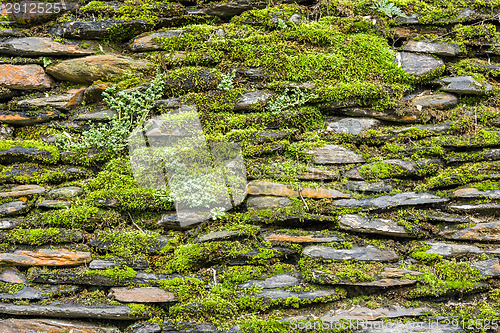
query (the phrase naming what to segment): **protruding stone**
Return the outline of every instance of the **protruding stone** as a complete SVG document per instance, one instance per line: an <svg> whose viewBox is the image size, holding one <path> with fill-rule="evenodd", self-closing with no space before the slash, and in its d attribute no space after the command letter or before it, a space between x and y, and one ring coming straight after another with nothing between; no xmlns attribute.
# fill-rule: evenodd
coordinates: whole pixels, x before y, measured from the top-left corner
<svg viewBox="0 0 500 333"><path fill-rule="evenodd" d="M326 131L330 132L339 133L346 133L354 135L357 135L369 129L377 127L381 125L381 122L378 120L370 118L342 118L332 122L328 122Z"/></svg>
<svg viewBox="0 0 500 333"><path fill-rule="evenodd" d="M83 21L73 21L55 25L50 28L49 33L53 35L65 38L80 39L103 39L112 37L119 40L122 39L128 39L134 35L153 29L153 24L141 19L133 19L131 20L105 20Z"/></svg>
<svg viewBox="0 0 500 333"><path fill-rule="evenodd" d="M339 228L342 230L373 234L378 234L390 236L403 237L413 237L408 233L407 233L404 227L397 224L397 222L392 220L387 219L375 218L370 219L359 215L347 214L349 215L344 215L339 218Z"/></svg>
<svg viewBox="0 0 500 333"><path fill-rule="evenodd" d="M302 291L292 291L280 289L266 289L262 291L252 296L252 297L257 298L264 298L274 300L284 300L288 298L293 297L297 298L302 301L314 302L321 301L325 300L325 298L336 299L340 298L335 290L328 290L308 291L310 292Z"/></svg>
<svg viewBox="0 0 500 333"><path fill-rule="evenodd" d="M247 198L246 204L249 211L256 210L263 210L276 209L284 207L291 206L293 201L285 197L260 196L251 196Z"/></svg>
<svg viewBox="0 0 500 333"><path fill-rule="evenodd" d="M69 90L66 94L32 99L25 99L18 101L17 106L23 108L33 108L52 107L57 109L66 110L71 107L77 106L83 102L83 98L84 88L76 89Z"/></svg>
<svg viewBox="0 0 500 333"><path fill-rule="evenodd" d="M238 101L234 107L234 111L240 111L251 110L254 108L261 107L265 106L273 94L269 91L265 90L258 90L254 91L250 91L242 93Z"/></svg>
<svg viewBox="0 0 500 333"><path fill-rule="evenodd" d="M286 287L299 286L302 282L301 276L299 276L296 274L285 273L269 277L265 279L257 280L251 280L247 282L240 284L239 287L245 289L255 287L266 289L281 288Z"/></svg>
<svg viewBox="0 0 500 333"><path fill-rule="evenodd" d="M0 198L13 198L37 195L45 194L46 190L44 187L36 185L20 185L15 187L14 187L8 192L0 192Z"/></svg>
<svg viewBox="0 0 500 333"><path fill-rule="evenodd" d="M381 250L371 245L366 247L353 247L349 249L336 249L331 247L321 246L308 246L303 251L303 255L312 259L335 260L346 260L369 261L377 261L382 262L399 260L399 256L396 252L388 250Z"/></svg>
<svg viewBox="0 0 500 333"><path fill-rule="evenodd" d="M349 195L336 190L324 189L303 188L299 190L295 190L288 186L283 184L267 182L263 181L253 181L249 183L247 188L248 194L255 195L268 195L277 196L292 197L296 197L300 196L310 198L348 198Z"/></svg>
<svg viewBox="0 0 500 333"><path fill-rule="evenodd" d="M60 200L44 200L38 204L39 209L40 208L51 209L61 209L68 208L72 206L72 204L70 201Z"/></svg>
<svg viewBox="0 0 500 333"><path fill-rule="evenodd" d="M48 249L41 249L35 252L30 251L19 250L12 253L0 253L0 262L23 266L67 266L78 265L90 262L91 260L91 254L88 252L75 252L63 249L58 250Z"/></svg>
<svg viewBox="0 0 500 333"><path fill-rule="evenodd" d="M407 43L403 48L404 51L434 54L440 56L446 56L453 57L459 55L463 53L460 47L457 43L451 43L436 41L432 42L428 41L416 41L412 40Z"/></svg>
<svg viewBox="0 0 500 333"><path fill-rule="evenodd" d="M335 234L321 233L311 233L307 235L294 235L283 233L274 233L268 235L264 238L265 240L275 244L278 244L282 242L295 243L322 243L341 242L346 240Z"/></svg>
<svg viewBox="0 0 500 333"><path fill-rule="evenodd" d="M434 94L418 96L412 99L412 103L415 107L420 107L423 109L429 108L440 109L446 109L454 107L458 104L458 98L454 95L447 93L437 93L439 94Z"/></svg>
<svg viewBox="0 0 500 333"><path fill-rule="evenodd" d="M500 199L500 190L491 190L479 191L478 189L474 188L462 188L464 189L459 189L454 192L454 196L460 198L465 198L469 199L476 198Z"/></svg>
<svg viewBox="0 0 500 333"><path fill-rule="evenodd" d="M355 153L348 149L341 146L335 145L326 145L326 146L306 152L313 155L313 162L319 164L343 164L362 163L366 160L360 155Z"/></svg>
<svg viewBox="0 0 500 333"><path fill-rule="evenodd" d="M0 218L0 230L7 230L16 228L23 220L24 219L16 218Z"/></svg>
<svg viewBox="0 0 500 333"><path fill-rule="evenodd" d="M474 226L463 229L453 230L447 230L440 233L444 238L456 240L481 241L500 242L500 222L490 222L488 223L479 223Z"/></svg>
<svg viewBox="0 0 500 333"><path fill-rule="evenodd" d="M497 258L494 258L490 259L477 262L472 263L471 266L473 268L478 269L483 277L495 277L500 276L500 260Z"/></svg>
<svg viewBox="0 0 500 333"><path fill-rule="evenodd" d="M494 203L484 203L480 204L452 204L447 207L452 211L458 213L472 213L487 214L500 215L500 204Z"/></svg>
<svg viewBox="0 0 500 333"><path fill-rule="evenodd" d="M441 86L441 90L448 92L462 94L468 94L479 95L484 94L492 90L494 88L487 82L480 83L470 76L461 76L457 77L445 77L434 82Z"/></svg>
<svg viewBox="0 0 500 333"><path fill-rule="evenodd" d="M234 238L240 235L240 233L236 231L232 231L222 230L224 231L219 231L211 232L207 234L201 236L197 239L197 243L198 242L220 241L229 239Z"/></svg>
<svg viewBox="0 0 500 333"><path fill-rule="evenodd" d="M134 39L130 46L130 50L134 52L140 52L160 50L162 49L160 42L159 44L156 39L161 38L167 38L172 37L176 38L184 36L185 30L170 30L160 31L139 36Z"/></svg>
<svg viewBox="0 0 500 333"><path fill-rule="evenodd" d="M0 112L0 123L7 124L18 126L26 126L33 125L50 121L58 118L62 115L60 112L51 110L40 110L35 112L31 111L8 111Z"/></svg>
<svg viewBox="0 0 500 333"><path fill-rule="evenodd" d="M356 207L368 209L381 209L394 207L409 206L427 205L447 202L449 200L429 193L406 192L393 195L387 195L378 197L361 199L346 199L336 200L331 204L336 207Z"/></svg>
<svg viewBox="0 0 500 333"><path fill-rule="evenodd" d="M392 278L390 279L398 278L402 278L407 275L413 276L417 276L423 274L421 272L404 269L388 267L385 267L381 273L380 272L379 277L384 278Z"/></svg>
<svg viewBox="0 0 500 333"><path fill-rule="evenodd" d="M173 302L177 300L174 294L163 289L155 287L139 287L130 289L126 288L111 288L110 292L110 296L114 297L117 301L129 303L131 302L136 303L162 303Z"/></svg>
<svg viewBox="0 0 500 333"><path fill-rule="evenodd" d="M113 110L103 110L105 111L101 111L90 113L86 113L78 114L75 119L75 120L82 121L89 121L87 120L96 121L108 121L117 116L119 116L117 112Z"/></svg>
<svg viewBox="0 0 500 333"><path fill-rule="evenodd" d="M344 187L346 190L372 194L371 193L391 192L394 189L393 186L383 181L372 182L360 181L351 181L347 181Z"/></svg>
<svg viewBox="0 0 500 333"><path fill-rule="evenodd" d="M320 320L328 322L334 322L342 320L353 321L370 321L382 319L405 317L416 317L423 316L425 312L431 310L428 308L407 308L399 306L372 309L365 307L358 306L348 309L331 310L326 314L320 317Z"/></svg>
<svg viewBox="0 0 500 333"><path fill-rule="evenodd" d="M0 277L0 281L8 283L21 284L27 284L28 282L27 280L17 269L13 268L9 268L2 271L1 270Z"/></svg>
<svg viewBox="0 0 500 333"><path fill-rule="evenodd" d="M65 187L54 189L48 192L47 196L50 198L55 199L64 199L76 197L80 195L84 192L82 188L81 187L73 186L67 186L69 187Z"/></svg>
<svg viewBox="0 0 500 333"><path fill-rule="evenodd" d="M4 333L50 333L72 332L77 333L121 333L117 328L111 328L95 324L71 321L46 319L19 319L11 318L9 319L0 320L0 327L2 327Z"/></svg>
<svg viewBox="0 0 500 333"><path fill-rule="evenodd" d="M80 83L91 83L98 80L114 80L119 79L127 75L137 76L139 72L147 70L150 66L149 62L145 60L136 60L128 57L113 55L98 55L81 58L65 60L58 64L47 67L47 73L60 80L63 80Z"/></svg>
<svg viewBox="0 0 500 333"><path fill-rule="evenodd" d="M0 86L11 89L26 90L41 90L50 89L52 85L52 81L41 66L32 64L28 65L20 65L0 64Z"/></svg>
<svg viewBox="0 0 500 333"><path fill-rule="evenodd" d="M59 56L74 57L90 55L95 53L95 51L83 49L76 45L64 44L57 42L49 38L39 37L25 37L23 38L10 38L0 43L0 54L5 54L9 55L34 57L43 56Z"/></svg>
<svg viewBox="0 0 500 333"><path fill-rule="evenodd" d="M430 73L444 66L444 62L433 57L433 56L417 54L408 52L402 52L396 55L397 64L406 72L411 74L415 74L415 76L420 77Z"/></svg>
<svg viewBox="0 0 500 333"><path fill-rule="evenodd" d="M467 245L457 244L438 242L428 242L426 243L432 247L424 252L426 253L434 253L442 256L446 258L457 257L472 254L479 254L484 252L477 247L472 245Z"/></svg>
<svg viewBox="0 0 500 333"><path fill-rule="evenodd" d="M23 213L28 210L28 205L23 201L13 201L0 205L0 216L9 216L18 215Z"/></svg>

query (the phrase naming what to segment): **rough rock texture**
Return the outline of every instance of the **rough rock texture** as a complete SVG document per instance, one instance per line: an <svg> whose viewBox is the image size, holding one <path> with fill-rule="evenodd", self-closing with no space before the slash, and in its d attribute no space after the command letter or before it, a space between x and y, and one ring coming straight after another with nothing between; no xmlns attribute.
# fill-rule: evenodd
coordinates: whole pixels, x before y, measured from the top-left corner
<svg viewBox="0 0 500 333"><path fill-rule="evenodd" d="M67 266L83 264L91 261L91 254L88 252L74 252L66 250L58 250L42 249L35 252L18 250L13 253L0 253L0 262L23 266Z"/></svg>
<svg viewBox="0 0 500 333"><path fill-rule="evenodd" d="M34 57L39 56L65 56L74 57L93 55L95 52L91 50L85 50L76 45L64 44L55 41L49 38L29 37L22 38L11 38L0 43L0 54L5 54L9 55Z"/></svg>
<svg viewBox="0 0 500 333"><path fill-rule="evenodd" d="M27 90L43 90L51 88L52 84L51 78L46 74L41 66L37 65L20 65L0 64L0 86L12 89Z"/></svg>

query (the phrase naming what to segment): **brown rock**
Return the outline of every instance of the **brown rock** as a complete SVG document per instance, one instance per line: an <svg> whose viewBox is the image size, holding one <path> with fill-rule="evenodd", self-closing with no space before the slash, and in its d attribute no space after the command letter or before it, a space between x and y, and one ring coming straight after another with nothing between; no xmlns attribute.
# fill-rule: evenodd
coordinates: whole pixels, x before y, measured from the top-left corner
<svg viewBox="0 0 500 333"><path fill-rule="evenodd" d="M75 252L63 249L58 250L48 249L41 249L35 252L31 251L18 250L13 253L0 253L0 263L7 263L24 266L67 266L83 264L91 262L91 256L90 252Z"/></svg>
<svg viewBox="0 0 500 333"><path fill-rule="evenodd" d="M80 83L90 83L99 80L112 80L119 79L127 75L138 75L138 72L147 70L151 64L145 60L136 60L128 57L112 55L98 55L81 58L65 60L58 64L47 67L47 73L60 80L63 80Z"/></svg>
<svg viewBox="0 0 500 333"><path fill-rule="evenodd" d="M458 98L454 95L447 93L438 93L438 94L418 96L412 100L412 104L416 106L420 106L424 109L426 108L447 109L456 106L458 103Z"/></svg>
<svg viewBox="0 0 500 333"><path fill-rule="evenodd" d="M262 181L253 181L249 183L247 188L248 194L257 195L289 196L296 197L300 195L303 197L312 198L349 198L349 195L336 190L325 189L321 189L305 188L301 189L299 195L299 190L293 190L290 186L278 183L274 183Z"/></svg>
<svg viewBox="0 0 500 333"><path fill-rule="evenodd" d="M20 107L36 108L45 107L52 107L60 109L66 109L72 106L80 105L83 100L84 87L79 89L73 89L69 90L66 94L32 99L28 99L20 100L17 105Z"/></svg>
<svg viewBox="0 0 500 333"><path fill-rule="evenodd" d="M456 240L484 241L500 242L500 222L490 222L488 223L479 223L475 226L456 231L445 231L440 233L444 238Z"/></svg>
<svg viewBox="0 0 500 333"><path fill-rule="evenodd" d="M61 116L61 112L49 110L42 110L35 112L16 111L8 112L4 112L0 113L0 123L9 124L19 126L27 126L47 122L51 120L55 119Z"/></svg>
<svg viewBox="0 0 500 333"><path fill-rule="evenodd" d="M346 284L353 286L370 287L382 288L393 287L406 286L415 284L417 282L416 280L406 279L391 279L388 278L384 279L367 282L363 282L349 283Z"/></svg>
<svg viewBox="0 0 500 333"><path fill-rule="evenodd" d="M16 269L8 268L10 269L6 269L0 273L0 281L8 283L21 284L27 284L28 282L25 277L21 275L19 271Z"/></svg>
<svg viewBox="0 0 500 333"><path fill-rule="evenodd" d="M393 268L387 267L383 269L383 271L378 275L382 278L401 278L408 274L408 275L413 276L417 276L423 274L423 273L415 271L397 268Z"/></svg>
<svg viewBox="0 0 500 333"><path fill-rule="evenodd" d="M86 103L90 103L97 102L101 100L102 100L102 93L112 84L108 83L100 83L102 84L97 84L87 88L84 93L84 100Z"/></svg>
<svg viewBox="0 0 500 333"><path fill-rule="evenodd" d="M7 198L7 197L11 198L27 196L35 195L39 195L45 193L46 189L44 187L36 185L20 185L11 189L11 191L7 192L0 192L0 198Z"/></svg>
<svg viewBox="0 0 500 333"><path fill-rule="evenodd" d="M274 243L282 242L299 243L320 243L335 242L339 242L343 240L336 235L327 236L321 235L307 235L297 236L285 234L271 234L264 239Z"/></svg>
<svg viewBox="0 0 500 333"><path fill-rule="evenodd" d="M130 46L130 50L136 52L152 51L157 50L161 50L161 45L157 42L157 38L181 37L185 34L185 30L166 30L139 36L135 38Z"/></svg>
<svg viewBox="0 0 500 333"><path fill-rule="evenodd" d="M37 37L25 37L23 38L11 38L1 43L0 44L0 54L20 56L85 56L96 53L94 51L83 49L76 45L64 44L55 41L49 38Z"/></svg>
<svg viewBox="0 0 500 333"><path fill-rule="evenodd" d="M0 320L0 326L2 330L1 333L59 333L63 332L80 333L119 333L120 331L114 328L107 328L93 324L68 321L62 320L40 319L15 319L11 318L11 319Z"/></svg>
<svg viewBox="0 0 500 333"><path fill-rule="evenodd" d="M110 295L120 302L150 303L163 303L176 301L176 296L172 293L156 287L141 287L139 288L134 288L130 289L126 288L111 288Z"/></svg>
<svg viewBox="0 0 500 333"><path fill-rule="evenodd" d="M0 67L0 86L12 89L27 90L38 90L51 88L52 82L51 78L46 74L41 66L32 64L30 65L16 65L2 64Z"/></svg>
<svg viewBox="0 0 500 333"><path fill-rule="evenodd" d="M0 216L5 216L18 215L26 211L28 208L27 204L23 201L11 201L13 202L8 202L4 204L0 205Z"/></svg>

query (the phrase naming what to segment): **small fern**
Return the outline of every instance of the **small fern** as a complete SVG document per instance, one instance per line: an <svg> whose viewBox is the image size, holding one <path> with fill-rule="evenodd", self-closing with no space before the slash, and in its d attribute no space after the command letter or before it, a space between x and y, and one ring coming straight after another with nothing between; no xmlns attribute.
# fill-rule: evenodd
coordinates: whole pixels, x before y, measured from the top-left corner
<svg viewBox="0 0 500 333"><path fill-rule="evenodd" d="M394 16L402 17L404 18L408 18L408 16L398 7L393 3L386 0L382 0L377 3L371 6L370 8L377 10L377 11L386 15L391 18Z"/></svg>

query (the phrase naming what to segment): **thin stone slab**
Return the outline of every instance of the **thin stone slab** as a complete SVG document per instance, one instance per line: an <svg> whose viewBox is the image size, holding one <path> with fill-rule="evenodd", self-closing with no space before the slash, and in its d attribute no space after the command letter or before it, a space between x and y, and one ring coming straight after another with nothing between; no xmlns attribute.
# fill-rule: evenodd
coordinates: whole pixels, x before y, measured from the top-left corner
<svg viewBox="0 0 500 333"><path fill-rule="evenodd" d="M48 192L47 197L48 197L52 199L62 199L73 198L83 194L84 190L80 187L74 186L67 186L69 187L65 187L54 189Z"/></svg>
<svg viewBox="0 0 500 333"><path fill-rule="evenodd" d="M288 298L293 297L297 298L302 301L315 302L319 302L327 298L332 298L336 299L340 297L335 290L322 290L306 292L298 291L292 291L280 289L266 289L252 296L254 298L264 298L274 300L284 300Z"/></svg>
<svg viewBox="0 0 500 333"><path fill-rule="evenodd" d="M144 34L135 38L132 42L130 46L130 50L134 52L140 52L161 50L162 48L161 44L156 40L159 38L168 38L172 37L177 38L181 37L185 34L186 30L178 29L174 30L159 31L152 33Z"/></svg>
<svg viewBox="0 0 500 333"><path fill-rule="evenodd" d="M292 201L285 197L261 196L251 196L246 199L247 210L251 211L258 210L266 210L277 209L293 205L292 204Z"/></svg>
<svg viewBox="0 0 500 333"><path fill-rule="evenodd" d="M230 231L225 230L221 231L217 231L206 234L199 237L198 237L196 241L202 243L202 242L219 241L227 240L233 238L244 235L237 231Z"/></svg>
<svg viewBox="0 0 500 333"><path fill-rule="evenodd" d="M28 282L25 276L20 273L17 269L13 268L8 268L1 271L0 276L0 281L8 283L21 284L27 284Z"/></svg>
<svg viewBox="0 0 500 333"><path fill-rule="evenodd" d="M481 272L481 276L486 277L496 277L500 276L500 260L497 258L491 258L493 259L482 260L484 261L475 262L471 264L471 267L477 269Z"/></svg>
<svg viewBox="0 0 500 333"><path fill-rule="evenodd" d="M0 64L0 86L11 89L24 90L44 90L52 88L53 83L52 79L47 75L42 67L34 64L24 65L20 65Z"/></svg>
<svg viewBox="0 0 500 333"><path fill-rule="evenodd" d="M407 233L404 227L397 224L397 222L392 220L387 219L375 218L367 218L359 215L350 214L346 215L339 216L339 229L341 230L372 234L377 234L389 236L404 237L415 237L408 233Z"/></svg>
<svg viewBox="0 0 500 333"><path fill-rule="evenodd" d="M58 250L52 249L41 249L34 252L32 251L18 250L12 253L0 253L0 263L5 263L23 266L68 266L84 264L91 261L91 252L76 252L63 249Z"/></svg>
<svg viewBox="0 0 500 333"><path fill-rule="evenodd" d="M76 45L64 44L57 42L50 38L40 37L26 37L22 38L11 38L0 42L0 54L4 54L18 56L36 57L41 56L57 56L74 57L91 55L95 53L93 50L87 49L83 49Z"/></svg>
<svg viewBox="0 0 500 333"><path fill-rule="evenodd" d="M317 164L347 164L362 163L366 160L359 154L357 154L350 150L341 146L335 145L326 145L326 146L308 151L307 153L313 155L313 162Z"/></svg>
<svg viewBox="0 0 500 333"><path fill-rule="evenodd" d="M54 25L49 29L49 34L65 38L80 39L104 39L113 37L119 40L129 38L135 35L152 29L154 25L141 19L133 19L131 20L105 20L83 21L72 21Z"/></svg>
<svg viewBox="0 0 500 333"><path fill-rule="evenodd" d="M379 275L380 278L384 278L385 279L390 278L394 279L395 278L402 278L406 276L407 275L413 276L417 276L423 274L423 273L416 271L409 270L405 269L389 267L385 267Z"/></svg>
<svg viewBox="0 0 500 333"><path fill-rule="evenodd" d="M163 289L155 287L139 287L135 288L110 288L110 296L120 302L131 303L129 302L138 303L162 303L173 302L177 300L174 294Z"/></svg>
<svg viewBox="0 0 500 333"><path fill-rule="evenodd" d="M466 245L449 243L439 242L425 242L432 247L424 252L426 253L434 253L442 256L446 258L458 257L465 256L471 254L484 254L482 253L491 254L500 254L500 249L494 250L483 250L473 245Z"/></svg>
<svg viewBox="0 0 500 333"><path fill-rule="evenodd" d="M364 193L369 193L369 194L385 192L391 192L394 188L393 186L383 181L370 182L362 181L348 180L344 186L346 190Z"/></svg>
<svg viewBox="0 0 500 333"><path fill-rule="evenodd" d="M44 200L38 204L39 209L40 208L51 209L60 209L69 208L72 206L72 202L63 200Z"/></svg>
<svg viewBox="0 0 500 333"><path fill-rule="evenodd" d="M30 98L21 100L17 102L17 107L23 109L27 109L50 108L54 108L65 111L72 107L79 105L83 102L84 88L78 89L72 89L64 94L38 98Z"/></svg>
<svg viewBox="0 0 500 333"><path fill-rule="evenodd" d="M500 242L500 222L490 222L488 223L479 223L474 226L454 231L452 230L448 231L448 230L440 232L440 235L447 239L458 240L477 241Z"/></svg>
<svg viewBox="0 0 500 333"><path fill-rule="evenodd" d="M417 107L421 107L423 109L429 108L440 109L448 109L454 107L458 104L458 99L455 95L447 93L437 93L439 94L425 95L416 97L412 100L412 104Z"/></svg>
<svg viewBox="0 0 500 333"><path fill-rule="evenodd" d="M7 230L16 228L20 224L24 221L23 220L22 218L0 218L0 230Z"/></svg>
<svg viewBox="0 0 500 333"><path fill-rule="evenodd" d="M56 119L62 116L62 113L54 110L40 110L35 113L28 111L8 111L0 112L0 124L8 124L16 126L28 126L48 122Z"/></svg>
<svg viewBox="0 0 500 333"><path fill-rule="evenodd" d="M399 306L372 309L365 307L357 306L350 309L344 309L332 310L328 313L320 317L321 321L333 322L341 320L348 320L371 321L383 319L406 317L418 317L424 315L425 311L429 311L430 309L425 307L415 308L407 308Z"/></svg>
<svg viewBox="0 0 500 333"><path fill-rule="evenodd" d="M8 198L27 197L35 195L41 195L43 194L47 191L44 187L36 185L18 185L20 186L12 187L10 191L6 192L0 192L0 198Z"/></svg>
<svg viewBox="0 0 500 333"><path fill-rule="evenodd" d="M396 59L397 65L403 69L406 73L414 74L418 77L423 76L432 72L445 65L442 60L437 59L432 56L412 53L408 52L402 52L396 55Z"/></svg>
<svg viewBox="0 0 500 333"><path fill-rule="evenodd" d="M263 106L267 104L270 99L273 95L272 92L265 90L257 90L255 91L251 91L245 92L240 95L238 100L234 107L234 111L239 111L252 110L252 108L259 106Z"/></svg>
<svg viewBox="0 0 500 333"><path fill-rule="evenodd" d="M446 324L433 321L429 322L411 322L405 323L377 321L366 321L361 323L355 333L393 333L397 332L406 333L453 333L464 332L460 326ZM451 322L454 318L449 318L448 321Z"/></svg>
<svg viewBox="0 0 500 333"><path fill-rule="evenodd" d="M304 243L321 243L342 242L346 240L335 234L321 233L317 233L312 233L305 235L293 235L285 233L273 233L265 236L264 240L276 244L284 242L295 243L301 244Z"/></svg>
<svg viewBox="0 0 500 333"><path fill-rule="evenodd" d="M2 333L59 333L63 332L84 333L120 333L120 329L105 327L100 325L74 321L61 320L45 319L21 319L11 318L9 319L0 320L0 326L2 329Z"/></svg>
<svg viewBox="0 0 500 333"><path fill-rule="evenodd" d="M347 198L351 196L336 190L328 189L303 188L299 190L292 189L290 186L284 184L268 182L264 181L253 181L248 184L247 189L248 194L255 195L267 195L289 197L297 197L301 196L307 198L330 198L334 199L341 198Z"/></svg>
<svg viewBox="0 0 500 333"><path fill-rule="evenodd" d="M302 285L303 281L300 274L285 273L258 280L257 279L246 282L239 285L240 288L246 289L250 288L255 287L266 289L280 288L287 287L297 286Z"/></svg>
<svg viewBox="0 0 500 333"><path fill-rule="evenodd" d="M23 201L13 201L0 205L0 216L10 216L19 215L27 211L28 209L28 205Z"/></svg>
<svg viewBox="0 0 500 333"><path fill-rule="evenodd" d="M417 280L405 279L395 279L387 278L373 281L365 282L341 282L337 284L344 285L360 287L373 288L380 288L401 287L408 286L416 284Z"/></svg>
<svg viewBox="0 0 500 333"><path fill-rule="evenodd" d="M459 189L454 192L454 196L460 198L481 198L496 199L500 199L500 190L489 190L481 191L475 188L462 188L464 189Z"/></svg>
<svg viewBox="0 0 500 333"><path fill-rule="evenodd" d="M492 203L484 203L482 204L453 204L448 206L448 209L454 212L459 213L470 213L487 214L500 215L500 204Z"/></svg>
<svg viewBox="0 0 500 333"><path fill-rule="evenodd" d="M370 245L366 247L353 247L349 249L336 249L331 247L321 246L309 246L304 249L302 254L307 257L314 259L333 260L346 260L369 261L375 261L382 262L399 260L399 256L396 252L388 250L382 250Z"/></svg>
<svg viewBox="0 0 500 333"><path fill-rule="evenodd" d="M389 195L371 198L361 199L346 199L336 200L332 202L332 206L337 207L356 207L368 209L382 209L395 207L408 206L428 205L433 204L443 203L449 200L429 193L406 192L393 195Z"/></svg>
<svg viewBox="0 0 500 333"><path fill-rule="evenodd" d="M327 132L342 133L346 133L354 135L357 135L369 129L379 127L382 123L378 120L370 118L342 118L335 121L328 122L326 130Z"/></svg>
<svg viewBox="0 0 500 333"><path fill-rule="evenodd" d="M448 92L462 94L466 94L481 95L490 91L494 88L487 82L482 83L477 81L470 76L461 76L457 77L445 77L434 82L441 86L441 90Z"/></svg>
<svg viewBox="0 0 500 333"><path fill-rule="evenodd" d="M402 47L404 51L422 53L426 53L433 54L441 56L447 56L452 57L457 56L463 53L462 49L461 49L459 44L455 43L450 43L437 41L433 42L427 41L416 41L412 40Z"/></svg>

